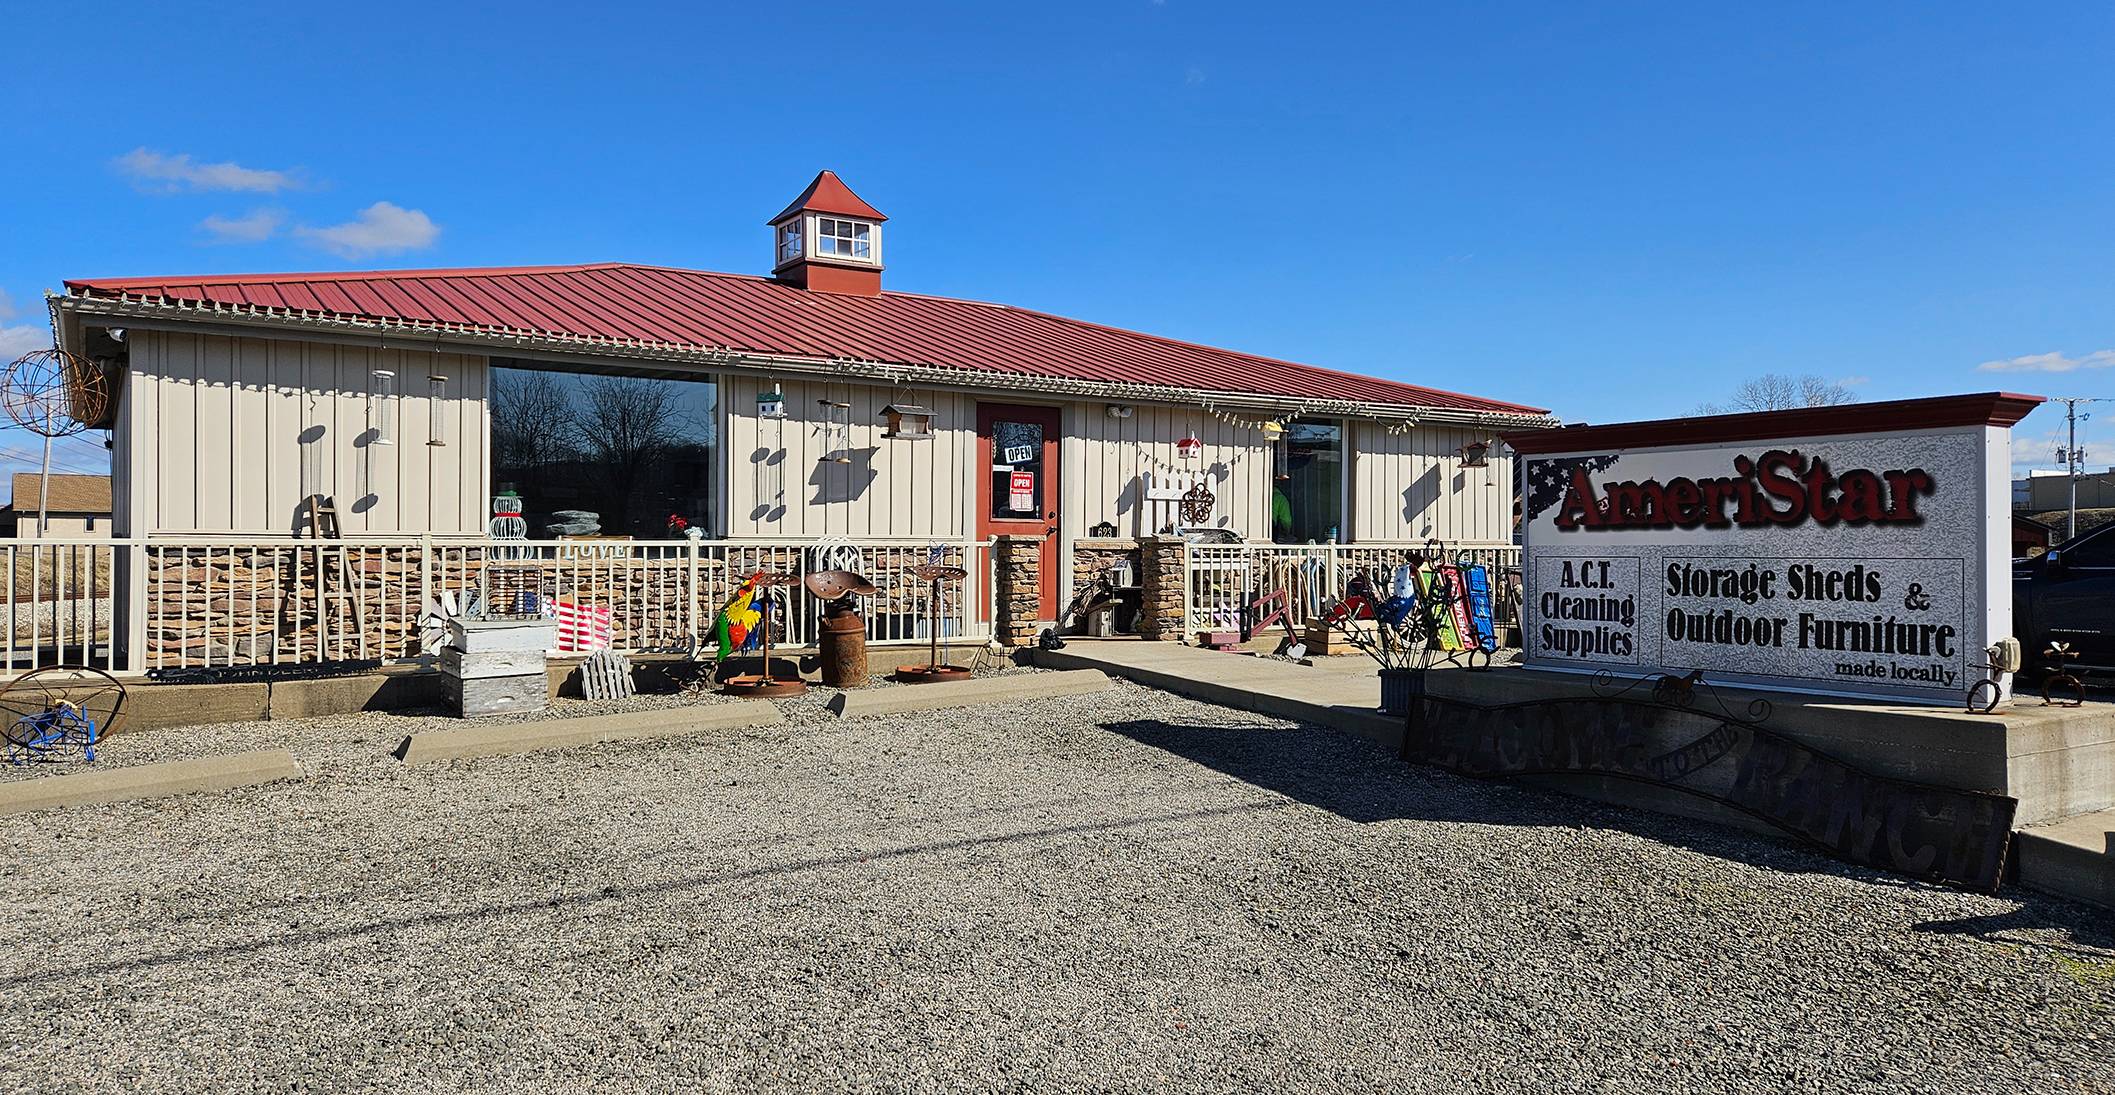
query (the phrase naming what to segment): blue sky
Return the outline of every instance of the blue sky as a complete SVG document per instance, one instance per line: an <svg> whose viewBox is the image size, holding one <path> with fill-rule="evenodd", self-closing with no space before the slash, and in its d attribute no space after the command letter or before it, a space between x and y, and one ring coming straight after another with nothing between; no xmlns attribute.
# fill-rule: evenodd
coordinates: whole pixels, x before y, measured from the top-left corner
<svg viewBox="0 0 2115 1095"><path fill-rule="evenodd" d="M890 215L888 287L996 300L1235 348L1548 406L1571 421L1677 416L1759 372L1821 373L1873 399L1994 389L2115 397L2115 112L2107 108L2115 10L2106 5L1298 5L1136 0L1017 10L1015 5L687 5L585 16L579 5L512 4L504 16L413 6L19 6L6 16L4 130L15 156L0 185L0 346L12 355L44 340L41 294L69 276L630 261L756 273L768 267L766 218L825 166ZM2045 464L2061 416L2045 407L2020 427L2018 456ZM2115 402L2091 425L2096 467L2115 462ZM66 466L101 466L93 443L65 447ZM0 459L34 446L5 432Z"/></svg>

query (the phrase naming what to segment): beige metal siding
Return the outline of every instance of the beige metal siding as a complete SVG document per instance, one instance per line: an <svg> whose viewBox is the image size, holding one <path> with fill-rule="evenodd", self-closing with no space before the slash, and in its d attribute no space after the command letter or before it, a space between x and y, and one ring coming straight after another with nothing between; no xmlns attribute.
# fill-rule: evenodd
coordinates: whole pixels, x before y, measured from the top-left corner
<svg viewBox="0 0 2115 1095"><path fill-rule="evenodd" d="M1385 425L1354 420L1352 429L1351 526L1353 539L1365 541L1419 541L1435 536L1448 540L1510 541L1512 535L1513 465L1494 443L1484 468L1461 468L1457 450L1473 441L1493 441L1491 432L1455 427L1416 427L1405 433L1390 434Z"/></svg>
<svg viewBox="0 0 2115 1095"><path fill-rule="evenodd" d="M727 429L723 450L728 486L727 534L733 537L894 537L954 539L971 536L972 465L975 461L975 401L964 394L926 390L899 392L886 387L782 379L786 417L760 420L755 413L757 393L770 390L772 380L756 374L723 374L720 393ZM925 406L934 413L934 437L924 442L885 438L881 409L897 401ZM825 400L849 403L848 465L824 460L837 446L826 429Z"/></svg>
<svg viewBox="0 0 2115 1095"><path fill-rule="evenodd" d="M1270 450L1259 431L1223 422L1194 407L1133 403L1130 418L1111 418L1103 401L1068 404L1065 417L1063 533L1080 537L1096 522L1113 522L1120 536L1148 535L1156 531L1145 516L1144 478L1148 473L1204 474L1218 504L1212 525L1232 529L1251 540L1269 540ZM1181 461L1174 443L1192 431L1204 443L1198 459Z"/></svg>
<svg viewBox="0 0 2115 1095"><path fill-rule="evenodd" d="M133 534L195 533L290 534L301 498L312 492L334 497L345 534L465 534L483 531L489 473L485 401L486 369L483 357L322 343L139 330L132 333L119 452L121 509ZM375 445L366 419L371 372L392 369L397 377L395 444ZM430 375L447 377L443 411L449 427L445 445L428 445Z"/></svg>

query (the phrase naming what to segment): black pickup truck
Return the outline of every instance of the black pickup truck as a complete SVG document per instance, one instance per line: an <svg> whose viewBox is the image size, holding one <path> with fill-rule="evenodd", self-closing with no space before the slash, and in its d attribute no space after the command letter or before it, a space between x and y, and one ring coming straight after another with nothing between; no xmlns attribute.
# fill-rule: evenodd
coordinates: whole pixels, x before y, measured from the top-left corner
<svg viewBox="0 0 2115 1095"><path fill-rule="evenodd" d="M2044 654L2052 642L2064 642L2078 655L2073 668L2115 673L2115 524L2082 535L2036 558L2014 561L2014 629L2029 667L2050 665Z"/></svg>

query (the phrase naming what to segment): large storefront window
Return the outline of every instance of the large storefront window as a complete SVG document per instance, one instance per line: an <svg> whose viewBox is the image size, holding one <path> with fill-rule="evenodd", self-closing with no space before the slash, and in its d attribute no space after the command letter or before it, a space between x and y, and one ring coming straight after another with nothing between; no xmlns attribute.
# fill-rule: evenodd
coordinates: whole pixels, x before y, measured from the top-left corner
<svg viewBox="0 0 2115 1095"><path fill-rule="evenodd" d="M531 539L600 535L650 540L680 537L682 525L712 531L718 515L711 511L718 491L716 387L711 378L571 371L537 362L499 358L491 370L493 493L512 491L520 495Z"/></svg>
<svg viewBox="0 0 2115 1095"><path fill-rule="evenodd" d="M1319 543L1340 538L1342 522L1344 458L1343 431L1339 422L1294 420L1288 423L1273 452L1272 539L1279 543Z"/></svg>

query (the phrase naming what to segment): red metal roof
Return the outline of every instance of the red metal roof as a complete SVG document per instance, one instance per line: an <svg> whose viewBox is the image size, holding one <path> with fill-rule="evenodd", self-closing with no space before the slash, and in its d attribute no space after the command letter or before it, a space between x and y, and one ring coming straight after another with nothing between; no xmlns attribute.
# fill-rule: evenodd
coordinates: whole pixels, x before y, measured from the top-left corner
<svg viewBox="0 0 2115 1095"><path fill-rule="evenodd" d="M809 291L763 277L612 263L572 266L68 280L71 295L296 311L499 333L647 342L675 347L949 367L980 372L1316 400L1339 400L1476 413L1541 415L1539 408L1271 359L995 304L895 292L870 297Z"/></svg>
<svg viewBox="0 0 2115 1095"><path fill-rule="evenodd" d="M797 211L811 211L863 218L879 222L887 220L886 216L861 199L832 171L823 170L791 204L765 224L775 225Z"/></svg>

